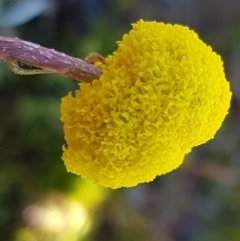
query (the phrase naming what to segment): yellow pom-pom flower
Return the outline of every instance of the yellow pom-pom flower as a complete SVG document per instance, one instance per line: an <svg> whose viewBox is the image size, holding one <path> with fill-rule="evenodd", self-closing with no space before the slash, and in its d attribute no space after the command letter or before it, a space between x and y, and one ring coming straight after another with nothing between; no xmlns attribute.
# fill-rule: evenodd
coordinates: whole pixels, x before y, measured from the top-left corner
<svg viewBox="0 0 240 241"><path fill-rule="evenodd" d="M186 154L190 152L192 147L197 146L212 138L221 125L229 109L231 95L229 84L226 80L220 56L213 52L211 48L201 41L196 33L186 27L155 22L146 22L142 20L132 25L132 30L123 36L123 40L118 42L118 50L106 58L108 64L102 64L103 73L98 80L93 80L92 84L82 83L74 98L71 93L62 99L61 111L67 147L63 147L63 159L68 170L85 178L90 179L102 186L114 188L135 186L139 183L152 181L156 176L170 172L181 165Z"/></svg>

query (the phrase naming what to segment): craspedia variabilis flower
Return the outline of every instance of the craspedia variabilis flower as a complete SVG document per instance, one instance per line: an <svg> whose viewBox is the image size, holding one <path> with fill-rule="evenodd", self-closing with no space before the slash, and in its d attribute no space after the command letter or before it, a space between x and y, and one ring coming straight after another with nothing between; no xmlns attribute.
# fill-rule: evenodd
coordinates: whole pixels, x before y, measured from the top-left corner
<svg viewBox="0 0 240 241"><path fill-rule="evenodd" d="M196 33L186 27L155 22L146 22L142 20L132 25L132 30L123 36L123 40L118 42L118 50L111 55L107 57L107 65L102 64L103 73L99 80L95 80L90 84L82 82L74 97L70 94L62 99L61 112L67 146L63 148L63 159L68 170L103 186L114 188L135 186L139 183L152 181L155 177L172 171L182 163L185 155L194 147L206 142L212 138L221 125L229 109L231 94L228 83L225 77L222 60L211 48L201 41Z"/></svg>

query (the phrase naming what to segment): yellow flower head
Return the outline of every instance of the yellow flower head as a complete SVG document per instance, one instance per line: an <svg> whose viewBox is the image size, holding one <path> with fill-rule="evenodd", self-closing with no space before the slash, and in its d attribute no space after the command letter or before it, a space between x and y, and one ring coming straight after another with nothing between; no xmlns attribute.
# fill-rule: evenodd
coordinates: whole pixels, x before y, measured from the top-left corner
<svg viewBox="0 0 240 241"><path fill-rule="evenodd" d="M178 167L183 161L184 156L194 147L203 143L212 138L221 125L228 111L231 95L228 82L226 80L220 56L213 52L211 48L201 41L196 33L186 27L155 22L146 22L142 20L132 25L132 30L123 36L123 40L118 42L118 50L106 58L108 64L102 65L103 73L98 80L94 80L92 84L82 83L74 98L71 94L62 99L61 111L67 147L63 147L63 159L68 170L91 180L100 185L113 188L134 186L140 183L152 181L155 177L169 172Z"/></svg>

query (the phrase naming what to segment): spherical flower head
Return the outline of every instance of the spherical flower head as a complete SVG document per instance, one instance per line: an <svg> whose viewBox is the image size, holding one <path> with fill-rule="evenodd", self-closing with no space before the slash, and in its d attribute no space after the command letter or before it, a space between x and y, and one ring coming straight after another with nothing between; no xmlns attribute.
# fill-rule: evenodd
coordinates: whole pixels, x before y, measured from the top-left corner
<svg viewBox="0 0 240 241"><path fill-rule="evenodd" d="M71 93L62 99L61 111L67 147L63 147L63 159L68 170L103 186L114 188L135 186L139 183L152 181L155 177L169 172L178 167L183 161L185 155L194 147L206 142L213 137L221 125L228 111L231 95L228 82L226 80L220 56L213 52L211 48L201 41L196 33L186 27L155 22L146 22L142 20L132 25L132 30L123 36L123 40L118 42L118 50L106 58L108 64L102 64L103 73L98 80L94 80L92 84L82 83L74 98Z"/></svg>

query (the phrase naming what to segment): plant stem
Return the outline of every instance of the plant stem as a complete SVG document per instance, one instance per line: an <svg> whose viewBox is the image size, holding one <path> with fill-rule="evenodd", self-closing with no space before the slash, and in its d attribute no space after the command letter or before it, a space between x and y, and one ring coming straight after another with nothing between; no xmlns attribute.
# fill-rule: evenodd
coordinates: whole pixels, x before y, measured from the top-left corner
<svg viewBox="0 0 240 241"><path fill-rule="evenodd" d="M63 53L58 52L52 49L49 49L33 43L21 40L17 38L4 37L0 37L0 58L6 61L11 69L14 73L26 75L39 74L54 73L69 77L78 81L90 82L95 79L98 79L102 72L100 68L96 67L93 65L80 59L69 56ZM31 67L35 67L35 69L25 69L21 67L22 64Z"/></svg>

